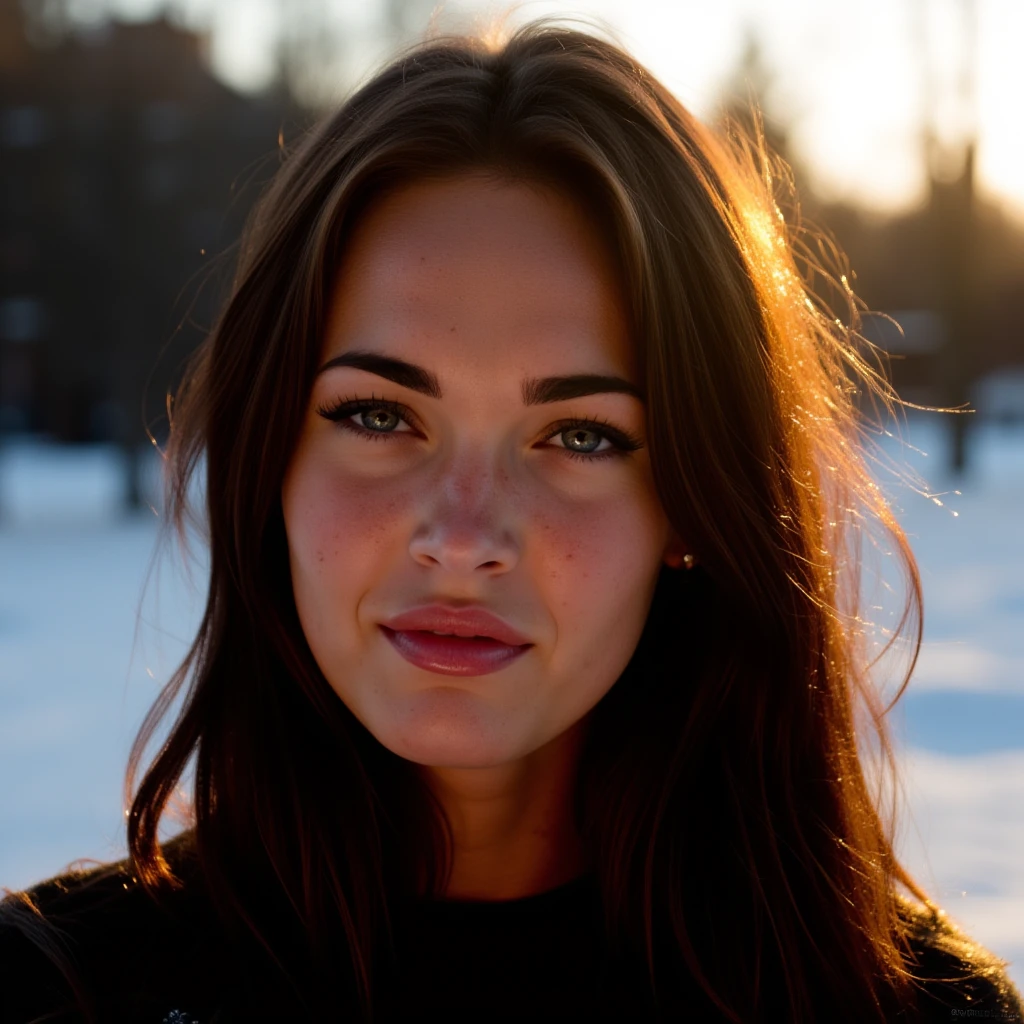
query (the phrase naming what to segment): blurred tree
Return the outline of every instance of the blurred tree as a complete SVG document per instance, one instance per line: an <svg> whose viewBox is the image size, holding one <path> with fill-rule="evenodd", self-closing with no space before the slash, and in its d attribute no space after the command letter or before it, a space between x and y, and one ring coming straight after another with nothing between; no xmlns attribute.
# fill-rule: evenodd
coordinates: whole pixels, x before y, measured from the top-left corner
<svg viewBox="0 0 1024 1024"><path fill-rule="evenodd" d="M1024 230L993 201L978 196L974 180L973 98L974 0L958 0L966 29L963 38L964 59L959 74L944 85L958 95L967 130L954 144L938 145L935 105L939 89L929 59L925 29L918 25L925 103L921 117L921 147L929 183L925 204L894 217L845 203L827 203L813 192L813 180L789 145L789 123L778 100L779 84L755 32L749 30L741 58L722 89L717 121L729 118L750 134L755 128L751 100L761 109L766 143L792 167L804 226L821 232L820 253L827 261L832 242L849 259L849 278L868 311L863 322L863 334L889 354L885 368L901 396L920 404L958 406L970 401L977 381L1004 368L1024 365ZM968 459L966 440L970 415L949 416L953 469L963 469ZM822 282L814 282L827 301L833 294ZM902 332L885 317L891 315L901 324Z"/></svg>
<svg viewBox="0 0 1024 1024"><path fill-rule="evenodd" d="M72 23L69 14L69 0L3 0L11 8L21 5L24 34L30 42L38 46L51 45L60 41L69 31Z"/></svg>
<svg viewBox="0 0 1024 1024"><path fill-rule="evenodd" d="M978 376L979 364L977 345L982 328L977 301L978 283L975 276L977 233L975 229L975 143L972 138L965 146L961 173L951 182L939 180L933 170L930 175L929 224L932 243L932 271L935 275L939 297L938 308L945 323L944 342L940 349L938 392L943 405L950 408L968 407L972 382ZM952 415L949 424L951 432L950 468L957 473L964 471L966 461L966 437L971 414L963 413Z"/></svg>
<svg viewBox="0 0 1024 1024"><path fill-rule="evenodd" d="M789 141L789 126L776 101L778 76L765 59L763 43L757 30L749 24L745 30L740 59L721 87L714 120L719 127L736 126L749 138L754 139L761 132L770 150L785 160L791 167L794 158Z"/></svg>
<svg viewBox="0 0 1024 1024"><path fill-rule="evenodd" d="M977 238L975 227L975 170L977 119L976 105L977 11L975 0L960 0L963 31L961 37L962 59L957 90L967 125L963 140L952 156L952 165L960 167L950 181L942 172L951 155L943 152L933 111L928 110L924 119L923 150L929 181L929 208L933 246L933 270L939 286L939 310L946 324L945 341L940 353L940 400L948 407L966 406L977 369L974 350L980 328L977 295L979 285L974 272ZM966 461L966 438L970 414L958 414L951 417L951 470L963 472ZM918 37L928 99L936 92L928 50L924 2L918 0Z"/></svg>
<svg viewBox="0 0 1024 1024"><path fill-rule="evenodd" d="M397 49L422 37L439 9L434 0L379 0L371 4L344 6L325 0L278 0L277 64L282 85L305 107L322 111L335 105L356 85L356 76L365 70L367 54L379 53L384 60Z"/></svg>

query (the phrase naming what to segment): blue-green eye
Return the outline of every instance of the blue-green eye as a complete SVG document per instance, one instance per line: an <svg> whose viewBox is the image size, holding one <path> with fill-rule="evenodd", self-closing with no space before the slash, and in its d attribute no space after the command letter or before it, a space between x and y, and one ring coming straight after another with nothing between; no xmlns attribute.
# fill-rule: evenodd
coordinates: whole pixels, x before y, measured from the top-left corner
<svg viewBox="0 0 1024 1024"><path fill-rule="evenodd" d="M643 447L643 442L626 431L603 422L572 417L553 425L545 440L561 435L569 436L562 450L569 458L586 462L596 462L612 457L627 455ZM409 409L402 404L386 399L369 398L365 399L344 399L335 404L319 406L316 411L319 415L338 424L342 428L366 439L375 440L387 440L413 431L396 431L397 424L412 417ZM599 439L606 439L612 444L608 449L579 451L568 446L579 443L580 434L593 434ZM354 422L357 413L376 413L361 424Z"/></svg>

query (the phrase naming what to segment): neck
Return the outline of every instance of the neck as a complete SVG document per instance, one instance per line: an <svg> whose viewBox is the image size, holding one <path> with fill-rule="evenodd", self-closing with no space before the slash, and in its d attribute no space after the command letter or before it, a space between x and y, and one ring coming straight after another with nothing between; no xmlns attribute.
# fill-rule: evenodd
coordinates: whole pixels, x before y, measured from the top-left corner
<svg viewBox="0 0 1024 1024"><path fill-rule="evenodd" d="M573 801L579 758L585 726L583 719L554 740L516 762L482 768L441 768L422 765L422 773L443 807L453 830L452 869L445 899L486 900L510 900L541 893L575 879L587 870L588 860L573 819Z"/></svg>

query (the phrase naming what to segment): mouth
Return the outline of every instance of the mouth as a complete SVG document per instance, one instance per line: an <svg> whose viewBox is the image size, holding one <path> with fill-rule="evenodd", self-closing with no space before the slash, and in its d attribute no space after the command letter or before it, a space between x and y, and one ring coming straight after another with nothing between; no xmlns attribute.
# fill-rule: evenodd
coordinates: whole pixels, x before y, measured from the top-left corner
<svg viewBox="0 0 1024 1024"><path fill-rule="evenodd" d="M500 670L523 655L534 644L510 645L486 636L468 636L446 635L424 630L397 630L381 625L380 629L396 651L409 663L432 672L446 675L469 676L485 675Z"/></svg>
<svg viewBox="0 0 1024 1024"><path fill-rule="evenodd" d="M490 641L493 643L500 643L496 639L488 636L482 635L464 636L459 634L441 633L436 631L422 630L407 630L407 632L423 635L443 637L461 640L477 640Z"/></svg>

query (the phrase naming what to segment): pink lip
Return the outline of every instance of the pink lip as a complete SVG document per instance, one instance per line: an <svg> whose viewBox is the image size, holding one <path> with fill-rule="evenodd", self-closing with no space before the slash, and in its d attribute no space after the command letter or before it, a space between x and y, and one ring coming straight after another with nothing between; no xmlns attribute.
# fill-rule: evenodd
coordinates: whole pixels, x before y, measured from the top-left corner
<svg viewBox="0 0 1024 1024"><path fill-rule="evenodd" d="M396 630L382 624L380 628L397 652L410 663L425 670L449 676L480 676L498 671L525 653L532 645L511 645L492 639L477 639L452 636L437 636L432 633L415 630Z"/></svg>
<svg viewBox="0 0 1024 1024"><path fill-rule="evenodd" d="M389 628L398 631L430 631L456 635L460 637L483 637L492 639L509 646L514 647L530 643L529 638L521 634L501 618L479 605L459 607L438 603L414 607L382 623Z"/></svg>

